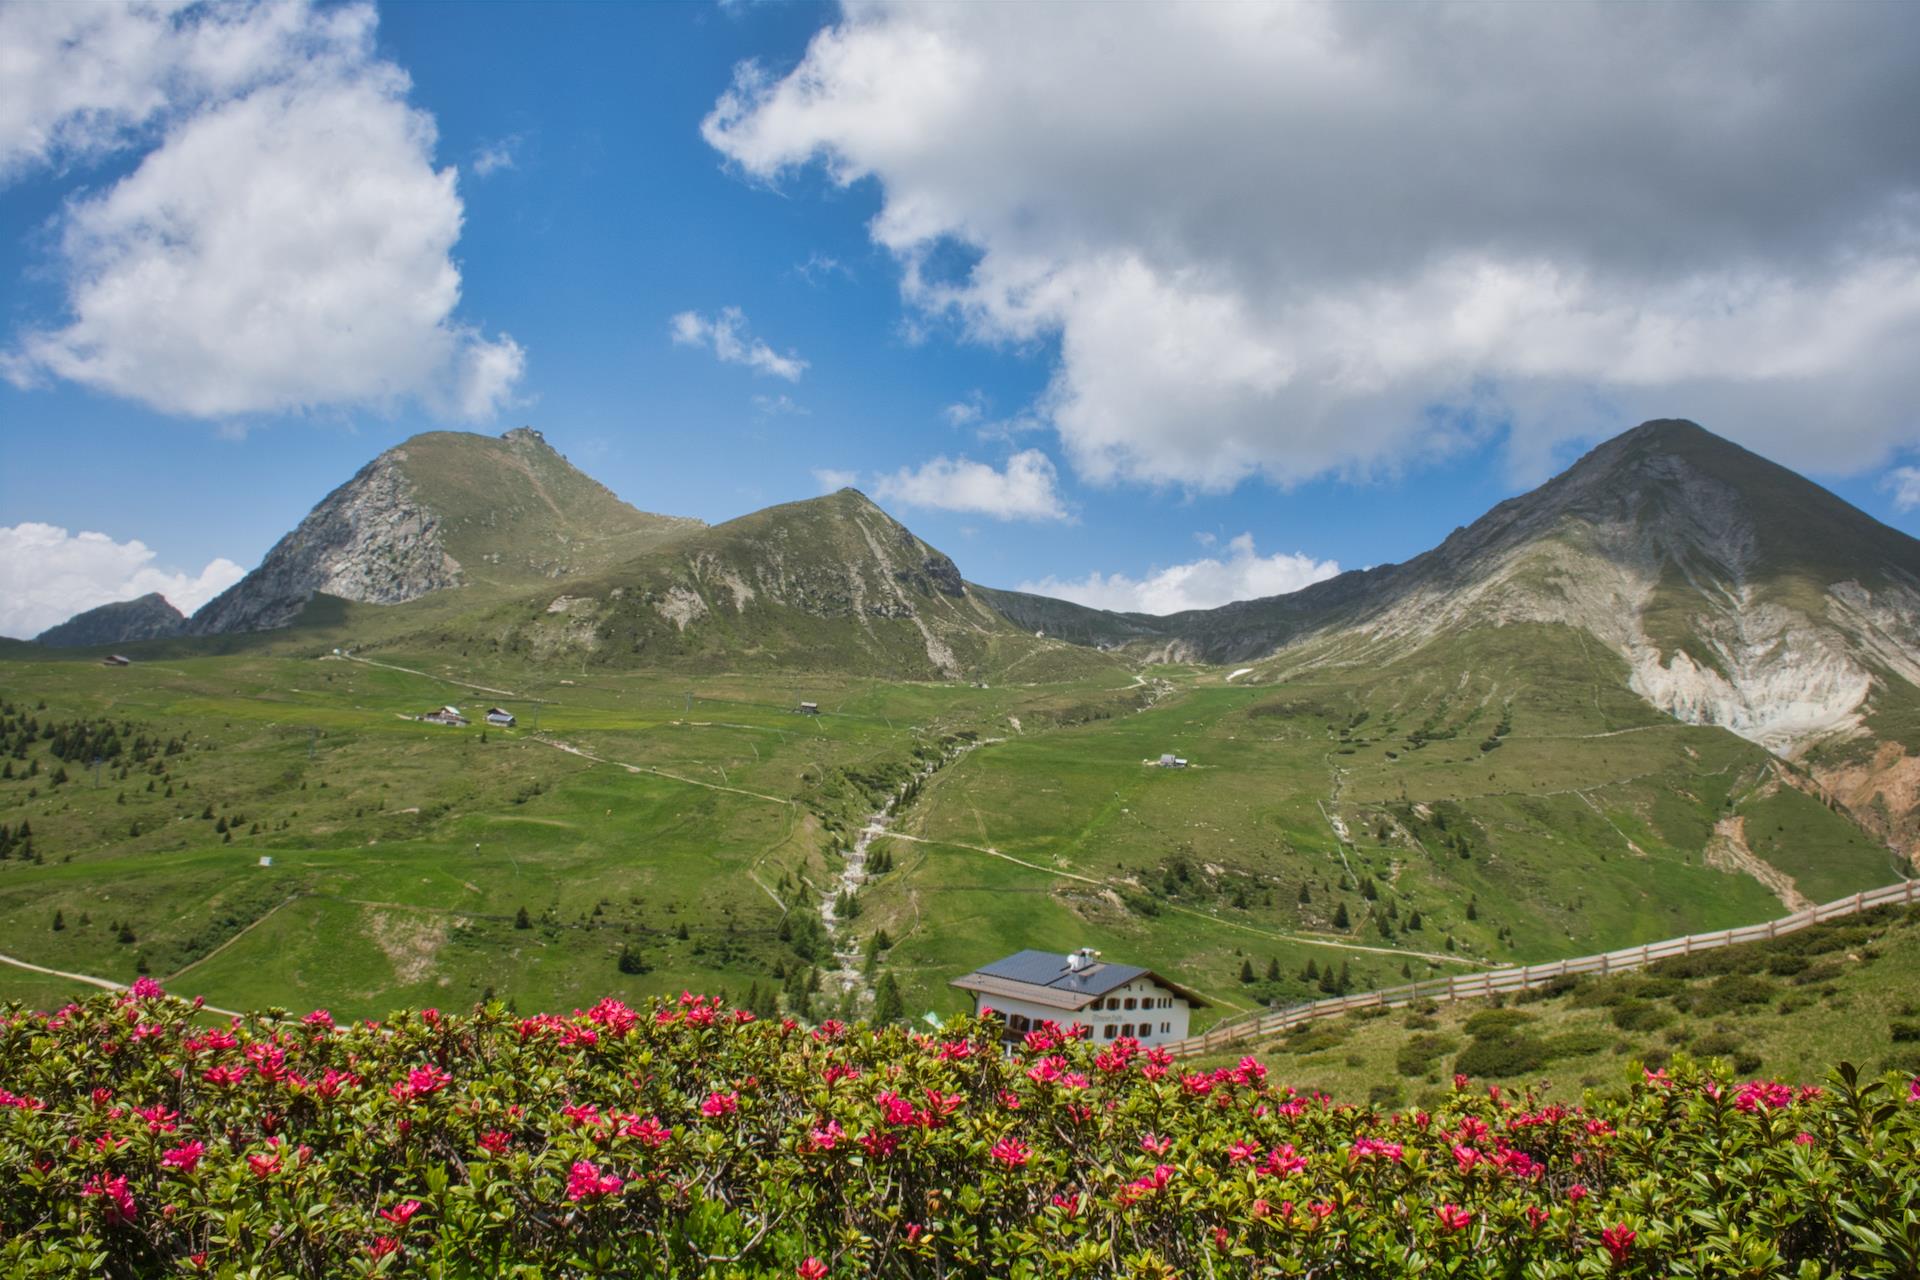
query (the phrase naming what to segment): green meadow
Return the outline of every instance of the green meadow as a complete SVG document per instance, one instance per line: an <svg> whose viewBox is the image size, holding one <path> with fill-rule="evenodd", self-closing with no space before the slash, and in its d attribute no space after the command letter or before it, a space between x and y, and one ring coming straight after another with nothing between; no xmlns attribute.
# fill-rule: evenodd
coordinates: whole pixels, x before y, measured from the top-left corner
<svg viewBox="0 0 1920 1280"><path fill-rule="evenodd" d="M1888 852L1814 797L1794 768L1729 734L1660 719L1622 689L1610 656L1549 665L1538 656L1575 640L1506 627L1376 667L1327 653L1230 681L1223 669L1166 665L1135 673L1085 651L1028 650L986 682L913 683L849 674L571 670L429 648L340 657L307 636L214 655L174 642L121 669L13 648L0 661L0 692L16 730L0 792L0 825L31 828L31 850L0 860L0 953L50 968L128 982L141 971L226 1007L328 1007L339 1016L376 1016L402 1004L463 1006L491 995L532 1011L689 988L763 997L833 962L816 929L822 899L867 818L916 774L846 927L865 952L868 984L891 973L910 1016L965 1007L949 980L1015 948L1090 946L1184 982L1210 1001L1196 1024L1246 1009L1480 966L1572 955L1786 914L1780 896L1728 859L1705 856L1717 825L1739 817L1748 847L1817 901L1898 878ZM53 734L82 723L150 742L147 759L57 760ZM0 998L43 1004L67 994L64 981L0 965ZM457 729L411 718L448 702L475 720ZM495 704L519 717L510 730L480 722Z"/></svg>

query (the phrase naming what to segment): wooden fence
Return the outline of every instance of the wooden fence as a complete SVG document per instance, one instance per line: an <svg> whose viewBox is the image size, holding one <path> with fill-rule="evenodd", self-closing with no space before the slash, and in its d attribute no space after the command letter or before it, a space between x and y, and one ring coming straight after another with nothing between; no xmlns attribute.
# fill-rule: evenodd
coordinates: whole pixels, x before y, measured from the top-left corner
<svg viewBox="0 0 1920 1280"><path fill-rule="evenodd" d="M1178 1058L1212 1053L1234 1043L1281 1033L1310 1021L1364 1009L1398 1007L1422 1001L1447 1001L1477 998L1532 989L1565 977L1619 973L1637 969L1659 960L1784 936L1820 923L1884 906L1920 903L1920 880L1913 879L1861 893L1761 924L1667 940L1595 955L1525 966L1499 968L1470 975L1433 979L1376 991L1303 1003L1282 1009L1254 1013L1218 1023L1204 1033L1166 1045Z"/></svg>

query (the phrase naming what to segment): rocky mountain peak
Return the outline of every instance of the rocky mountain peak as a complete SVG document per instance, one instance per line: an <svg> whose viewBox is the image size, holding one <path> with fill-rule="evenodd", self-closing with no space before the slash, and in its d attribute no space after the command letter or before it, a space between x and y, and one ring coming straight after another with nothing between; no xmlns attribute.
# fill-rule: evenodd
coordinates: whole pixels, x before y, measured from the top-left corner
<svg viewBox="0 0 1920 1280"><path fill-rule="evenodd" d="M122 644L177 635L187 622L186 617L159 593L149 593L133 600L114 602L82 612L35 637L38 643L55 647L80 647Z"/></svg>

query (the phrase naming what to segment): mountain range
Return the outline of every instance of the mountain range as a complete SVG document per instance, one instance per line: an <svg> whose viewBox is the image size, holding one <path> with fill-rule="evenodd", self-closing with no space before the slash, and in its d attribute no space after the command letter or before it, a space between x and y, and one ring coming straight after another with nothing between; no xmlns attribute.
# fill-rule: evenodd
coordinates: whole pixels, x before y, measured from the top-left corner
<svg viewBox="0 0 1920 1280"><path fill-rule="evenodd" d="M573 466L529 427L495 438L443 431L417 436L382 454L318 504L243 580L182 622L157 596L93 610L39 637L47 645L116 645L153 637L249 634L337 617L341 602L388 609L351 613L359 645L451 637L538 659L635 666L696 661L866 672L909 680L989 680L1019 662L1027 673L1091 660L1239 664L1258 682L1310 665L1387 665L1449 635L1523 622L1565 624L1618 657L1632 692L1681 721L1722 726L1787 758L1805 758L1854 803L1879 804L1902 826L1920 788L1920 545L1803 478L1685 420L1656 420L1607 441L1541 487L1507 501L1413 560L1347 573L1289 594L1166 616L1118 613L967 582L955 564L853 489L766 509L719 525L637 511Z"/></svg>

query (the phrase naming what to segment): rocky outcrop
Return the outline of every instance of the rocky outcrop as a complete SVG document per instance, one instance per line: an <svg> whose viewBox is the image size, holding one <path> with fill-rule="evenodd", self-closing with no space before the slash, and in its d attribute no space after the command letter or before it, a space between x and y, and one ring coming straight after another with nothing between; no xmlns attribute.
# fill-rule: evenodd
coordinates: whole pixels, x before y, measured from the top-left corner
<svg viewBox="0 0 1920 1280"><path fill-rule="evenodd" d="M407 456L403 446L383 454L330 494L240 582L196 612L187 627L193 634L218 634L264 630L288 625L316 592L362 603L400 603L461 582L461 566L444 550L438 515L420 501L402 466Z"/></svg>
<svg viewBox="0 0 1920 1280"><path fill-rule="evenodd" d="M150 593L133 600L110 603L81 613L35 637L38 643L54 647L82 647L120 644L172 636L181 632L188 619L159 593Z"/></svg>

